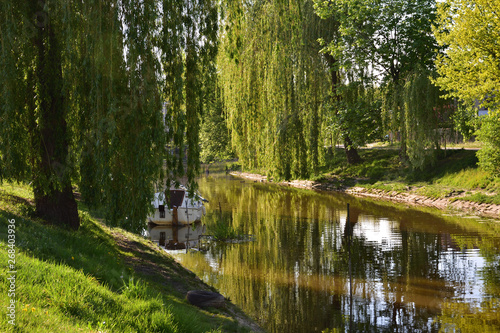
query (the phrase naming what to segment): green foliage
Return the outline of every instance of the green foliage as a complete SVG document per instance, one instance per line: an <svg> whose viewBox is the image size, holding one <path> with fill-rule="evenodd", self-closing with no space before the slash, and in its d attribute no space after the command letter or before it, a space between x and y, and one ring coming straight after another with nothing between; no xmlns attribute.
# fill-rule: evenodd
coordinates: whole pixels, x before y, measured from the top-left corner
<svg viewBox="0 0 500 333"><path fill-rule="evenodd" d="M473 137L477 124L477 109L474 107L467 107L461 103L457 105L455 112L452 115L453 127L464 136L464 141L468 141Z"/></svg>
<svg viewBox="0 0 500 333"><path fill-rule="evenodd" d="M417 68L415 72L411 74L407 77L403 95L404 101L404 107L405 131L407 134L407 143L408 147L407 152L411 166L416 169L423 170L426 166L434 164L437 158L435 149L439 149L439 128L443 127L439 117L447 117L446 111L449 110L446 100L441 99L441 91L433 85L428 77L432 74L421 68Z"/></svg>
<svg viewBox="0 0 500 333"><path fill-rule="evenodd" d="M438 49L437 44L431 33L432 24L435 18L435 4L434 0L418 1L395 0L389 3L381 0L358 0L326 1L316 0L314 5L318 14L323 18L332 17L338 22L340 37L326 45L326 49L338 60L339 67L351 71L355 71L361 79L371 81L381 77L383 82L396 82L418 66L427 69L433 68L433 60ZM374 67L369 70L369 65Z"/></svg>
<svg viewBox="0 0 500 333"><path fill-rule="evenodd" d="M407 147L413 148L415 142L422 142L420 146L410 152L410 161L417 167L421 167L424 160L425 148L432 139L424 135L435 129L435 125L431 128L427 127L428 123L408 134L408 129L414 129L415 123L420 123L433 118L429 111L429 107L421 107L436 102L434 91L427 85L430 96L420 90L420 97L425 99L416 106L413 100L405 106L410 93L416 97L415 84L420 85L433 69L433 61L439 48L431 32L431 27L435 18L435 4L434 0L418 1L407 1L399 0L388 2L379 0L333 1L324 1L316 0L315 5L316 12L323 18L334 18L338 25L338 36L326 44L324 50L336 59L338 68L350 74L349 82L353 82L351 77L368 85L378 81L380 84L383 102L381 106L383 119L388 132L398 133L401 144L401 156L404 162L407 157ZM405 80L409 83L410 87L405 87ZM355 125L353 131L357 130Z"/></svg>
<svg viewBox="0 0 500 333"><path fill-rule="evenodd" d="M497 55L500 50L497 42L500 29L500 19L497 14L500 8L500 3L496 1L482 0L446 0L438 3L438 18L434 33L440 45L446 48L445 54L439 56L436 61L436 65L439 76L435 79L436 84L448 92L449 96L455 97L464 102L469 106L474 106L477 102L486 107L497 107L499 97L496 91L500 81L500 69Z"/></svg>
<svg viewBox="0 0 500 333"><path fill-rule="evenodd" d="M324 111L322 105L328 94L329 82L328 69L318 51L320 47L316 40L320 36L319 31L330 28L327 23L321 21L314 13L310 2L301 0L296 2L258 2L228 1L223 4L224 21L225 26L221 35L221 43L217 62L220 75L224 106L231 135L231 141L235 151L244 169L265 169L277 179L301 178L316 173L322 157L322 139L321 135Z"/></svg>
<svg viewBox="0 0 500 333"><path fill-rule="evenodd" d="M474 114L477 106L487 107L494 110L498 105L498 97L496 93L500 78L500 73L497 56L500 51L497 41L498 33L500 29L500 19L497 14L500 5L497 1L475 0L449 0L438 4L438 24L434 31L437 39L446 49L446 53L436 60L437 70L440 76L435 79L436 84L446 90L450 96L458 98L468 109L460 114L459 123L465 123L465 132L470 133L472 125L479 125L478 139L483 142L483 148L478 152L479 164L484 168L497 174L500 170L500 143L498 139L499 123L498 112L490 111L489 115L474 123Z"/></svg>
<svg viewBox="0 0 500 333"><path fill-rule="evenodd" d="M118 1L102 2L93 0L68 5L64 2L41 1L34 5L26 1L8 1L0 5L2 41L0 51L0 81L2 101L0 108L0 179L30 181L35 189L35 201L44 203L41 199L47 198L61 209L69 205L57 202L56 191L65 190L71 195L71 181L78 184L84 200L93 205L105 207L107 222L138 232L143 229L155 188L186 175L191 189L196 187L195 178L199 172L199 121L206 99L204 86L210 78L203 70L215 58L217 47L217 7L214 1L180 1L174 0ZM77 215L75 203L71 209Z"/></svg>
<svg viewBox="0 0 500 333"><path fill-rule="evenodd" d="M382 137L382 132L380 106L380 100L376 98L374 88L366 88L362 82L353 82L338 87L337 92L340 96L333 107L337 111L332 111L332 113L337 113L334 122L340 131L344 133L349 133L349 137L356 148L361 147L370 142L379 141Z"/></svg>
<svg viewBox="0 0 500 333"><path fill-rule="evenodd" d="M222 102L222 98L220 88L214 85L208 90L207 102L204 115L202 121L200 135L200 139L201 149L200 158L203 163L207 163L225 160L232 158L233 156L231 149L230 136L225 117Z"/></svg>
<svg viewBox="0 0 500 333"><path fill-rule="evenodd" d="M479 165L486 170L496 174L500 174L500 135L499 137L500 129L500 111L492 111L487 115L482 117L480 128L477 132L477 139L483 142L483 147L478 152Z"/></svg>

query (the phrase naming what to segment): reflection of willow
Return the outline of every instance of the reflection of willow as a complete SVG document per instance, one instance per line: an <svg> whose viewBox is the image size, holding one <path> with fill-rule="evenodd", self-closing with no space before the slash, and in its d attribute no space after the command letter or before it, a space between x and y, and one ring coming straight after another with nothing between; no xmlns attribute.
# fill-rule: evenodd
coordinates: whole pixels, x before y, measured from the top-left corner
<svg viewBox="0 0 500 333"><path fill-rule="evenodd" d="M401 229L399 244L385 249L380 244L367 241L355 231L367 223L378 223L364 213L366 208L361 209L358 200L351 200L350 214L351 228L341 227L346 216L344 196L329 195L265 185L232 181L228 179L217 182L200 182L200 191L211 202L208 210L217 208L220 201L224 215L229 215L234 227L256 236L256 242L234 245L220 245L205 255L195 254L186 259L186 264L232 299L271 332L300 332L333 328L348 329L349 321L345 318L351 312L349 319L353 321L353 330L387 329L391 331L401 330L405 327L426 331L436 328L438 324L429 324L429 319L437 314L443 299L453 296L453 290L446 285L439 273L441 242L441 234L432 230L428 232L409 232L413 227L411 218L432 219L427 213L415 213L410 217L402 211L386 212L385 216L394 215ZM349 295L349 248L351 253L352 299ZM197 267L206 266L209 262L211 269L198 271Z"/></svg>

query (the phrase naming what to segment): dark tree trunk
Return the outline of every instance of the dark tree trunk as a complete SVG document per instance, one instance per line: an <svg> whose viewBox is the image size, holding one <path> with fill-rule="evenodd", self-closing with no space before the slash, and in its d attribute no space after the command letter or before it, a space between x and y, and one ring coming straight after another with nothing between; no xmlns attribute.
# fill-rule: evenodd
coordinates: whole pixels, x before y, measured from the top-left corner
<svg viewBox="0 0 500 333"><path fill-rule="evenodd" d="M61 51L48 14L44 16L38 12L34 15L46 18L36 22L38 28L33 40L37 52L35 70L36 98L39 102L37 115L38 125L33 134L37 137L38 144L33 149L33 188L37 215L51 223L64 225L76 230L80 224L77 206L71 187L70 169L67 164L68 152L69 148L63 90L63 83L61 59ZM34 8L40 8L37 6L45 1L34 1Z"/></svg>
<svg viewBox="0 0 500 333"><path fill-rule="evenodd" d="M362 160L358 153L357 149L352 147L352 142L348 135L347 134L343 136L344 140L344 149L345 151L348 164L356 164L361 162Z"/></svg>
<svg viewBox="0 0 500 333"><path fill-rule="evenodd" d="M356 148L353 147L352 142L350 138L348 129L343 128L342 138L344 139L344 148L348 164L353 164L360 163L362 160L358 153ZM335 68L337 61L333 56L329 54L325 54L325 58L326 58L330 68L331 74L331 83L332 85L331 90L332 94L336 101L340 101L342 97L337 92L337 88L340 84L340 80L339 73ZM336 109L335 111L336 115L338 112Z"/></svg>

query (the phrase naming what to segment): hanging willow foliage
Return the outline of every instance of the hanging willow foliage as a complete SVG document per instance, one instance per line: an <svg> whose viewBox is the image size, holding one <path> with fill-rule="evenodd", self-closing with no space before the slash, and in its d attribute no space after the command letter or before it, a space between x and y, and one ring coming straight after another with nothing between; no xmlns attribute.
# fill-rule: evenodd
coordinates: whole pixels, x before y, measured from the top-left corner
<svg viewBox="0 0 500 333"><path fill-rule="evenodd" d="M1 30L0 71L1 100L0 113L0 178L33 182L37 209L47 203L62 210L68 207L60 202L61 193L72 198L71 183L77 183L83 199L91 204L105 207L107 222L138 232L144 227L155 187L162 187L166 179L170 181L187 174L190 187L195 187L194 178L198 170L198 144L199 118L202 106L204 77L200 68L213 59L216 51L217 11L214 1L145 0L140 2L130 0L69 2L52 0L40 1L34 7L30 1L6 0L0 4ZM78 214L74 204L72 215Z"/></svg>
<svg viewBox="0 0 500 333"><path fill-rule="evenodd" d="M412 168L423 170L427 166L432 165L437 157L436 152L440 147L440 134L439 129L442 124L439 119L445 112L451 101L443 98L443 92L437 87L431 83L432 72L418 66L415 70L402 79L399 84L392 84L386 91L382 116L386 127L393 130L395 134L400 135L401 144L404 157Z"/></svg>
<svg viewBox="0 0 500 333"><path fill-rule="evenodd" d="M320 47L316 40L321 36L321 29L328 24L316 17L310 1L261 1L257 2L227 1L224 5L224 27L221 32L219 53L217 61L228 122L232 135L232 144L244 168L257 168L266 170L272 176L282 179L306 177L317 172L323 153L322 145L323 103L327 98L330 86L328 68L324 58L319 52Z"/></svg>
<svg viewBox="0 0 500 333"><path fill-rule="evenodd" d="M424 167L434 163L436 159L436 150L440 148L439 142L440 138L439 127L439 114L445 110L444 106L451 102L442 98L443 93L440 89L431 83L429 71L420 68L416 71L407 76L404 88L404 108L405 130L407 134L407 152L410 163L413 168L417 168L423 170Z"/></svg>

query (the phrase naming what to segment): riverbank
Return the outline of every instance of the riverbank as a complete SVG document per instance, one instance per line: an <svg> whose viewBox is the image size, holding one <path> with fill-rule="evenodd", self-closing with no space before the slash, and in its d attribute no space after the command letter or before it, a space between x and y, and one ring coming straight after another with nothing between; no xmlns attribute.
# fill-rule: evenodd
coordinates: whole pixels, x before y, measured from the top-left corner
<svg viewBox="0 0 500 333"><path fill-rule="evenodd" d="M33 195L28 186L4 183L0 188L0 259L3 264L0 270L3 277L11 276L10 290L5 278L0 286L1 302L3 309L14 303L11 321L0 320L0 332L16 331L57 332L64 331L83 332L262 332L260 328L234 304L226 300L226 307L221 309L201 309L189 304L185 298L188 290L216 291L199 279L195 274L184 268L163 250L144 237L104 225L98 214L87 209L83 204L79 203L81 226L78 231L71 231L49 225L33 216Z"/></svg>
<svg viewBox="0 0 500 333"><path fill-rule="evenodd" d="M318 182L309 180L294 180L292 181L274 182L279 185L307 189L325 191L338 191L360 197L367 197L380 200L385 200L417 206L431 207L452 212L460 212L471 215L475 215L500 219L500 205L474 202L459 199L467 196L463 193L452 194L448 197L431 197L415 194L416 188L408 189L407 192L397 191L390 191L374 188L368 188L360 186L344 187L340 187L335 183ZM268 182L267 176L257 174L233 171L229 173L234 176L251 180L258 182Z"/></svg>
<svg viewBox="0 0 500 333"><path fill-rule="evenodd" d="M460 150L451 152L439 159L434 167L421 171L413 171L406 169L399 164L397 150L363 149L361 153L365 162L352 166L348 165L339 153L329 159L326 166L322 169L320 175L311 180L298 180L275 182L279 185L323 191L339 191L357 196L402 203L407 205L431 207L453 213L481 216L500 219L500 179L496 177L478 169L474 151ZM257 173L232 171L232 175L258 182L274 182L274 180Z"/></svg>

